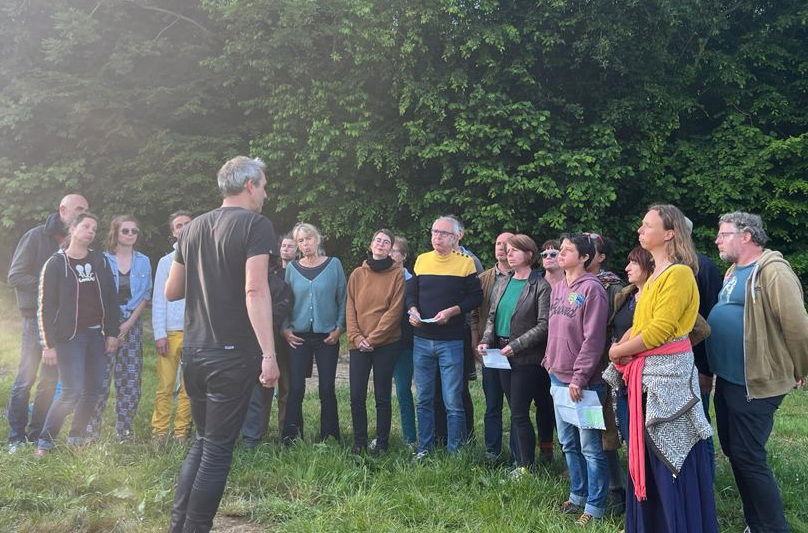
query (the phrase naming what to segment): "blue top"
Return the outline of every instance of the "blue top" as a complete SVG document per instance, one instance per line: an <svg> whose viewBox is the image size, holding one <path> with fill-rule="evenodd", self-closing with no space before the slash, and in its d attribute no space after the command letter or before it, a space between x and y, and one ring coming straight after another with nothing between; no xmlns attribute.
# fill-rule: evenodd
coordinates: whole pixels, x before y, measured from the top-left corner
<svg viewBox="0 0 808 533"><path fill-rule="evenodd" d="M742 267L736 267L731 275L727 278L709 315L708 322L711 328L711 334L706 341L708 358L711 370L726 381L739 385L745 385L744 354L744 310L747 281L753 270L755 263Z"/></svg>
<svg viewBox="0 0 808 533"><path fill-rule="evenodd" d="M182 331L184 326L185 300L168 301L165 297L164 291L170 268L176 254L176 249L160 259L155 274L152 307L152 325L155 340L167 337L168 331Z"/></svg>
<svg viewBox="0 0 808 533"><path fill-rule="evenodd" d="M326 267L311 281L301 273L299 261L294 261L288 265L285 271L285 281L289 284L294 295L294 305L291 315L284 324L284 328L291 328L294 332L303 333L309 332L318 333L329 333L337 327L345 332L346 290L347 283L343 267L338 258L331 257Z"/></svg>
<svg viewBox="0 0 808 533"><path fill-rule="evenodd" d="M125 304L120 305L121 317L122 321L128 319L136 307L144 300L150 300L152 288L152 271L150 262L147 256L137 251L134 251L130 273L129 272L131 297ZM119 289L119 269L117 263L117 259L114 253L104 252L104 255L110 265L114 280L116 291Z"/></svg>

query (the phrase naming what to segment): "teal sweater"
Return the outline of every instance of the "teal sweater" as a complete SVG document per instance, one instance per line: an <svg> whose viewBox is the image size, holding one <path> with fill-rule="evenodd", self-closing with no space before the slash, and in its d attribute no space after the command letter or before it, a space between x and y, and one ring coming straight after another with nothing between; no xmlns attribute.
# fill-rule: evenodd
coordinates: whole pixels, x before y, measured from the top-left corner
<svg viewBox="0 0 808 533"><path fill-rule="evenodd" d="M346 295L346 277L341 262L334 256L325 268L311 281L304 276L297 268L298 262L290 263L285 270L285 281L289 284L294 295L294 305L290 318L284 323L284 328L290 328L295 332L329 333L338 326L344 332L346 328L345 319Z"/></svg>

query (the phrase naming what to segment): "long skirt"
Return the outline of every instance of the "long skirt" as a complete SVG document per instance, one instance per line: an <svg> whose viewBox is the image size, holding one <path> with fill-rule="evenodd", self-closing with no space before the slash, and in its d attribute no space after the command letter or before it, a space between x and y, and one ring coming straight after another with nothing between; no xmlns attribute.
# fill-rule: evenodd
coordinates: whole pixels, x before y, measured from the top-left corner
<svg viewBox="0 0 808 533"><path fill-rule="evenodd" d="M700 440L693 447L685 460L678 476L674 477L671 472L653 452L647 441L645 450L646 464L646 489L647 501L638 501L634 495L634 486L629 474L628 479L626 517L626 532L634 533L718 533L718 527L713 489L713 474L707 440Z"/></svg>

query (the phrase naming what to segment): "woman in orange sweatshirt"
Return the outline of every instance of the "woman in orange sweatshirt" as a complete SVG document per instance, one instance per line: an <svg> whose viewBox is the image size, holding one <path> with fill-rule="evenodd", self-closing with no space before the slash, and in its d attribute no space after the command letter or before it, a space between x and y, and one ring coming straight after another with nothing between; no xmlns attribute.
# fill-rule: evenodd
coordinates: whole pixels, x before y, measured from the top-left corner
<svg viewBox="0 0 808 533"><path fill-rule="evenodd" d="M394 240L393 232L382 228L376 232L372 238L367 260L350 275L347 288L346 321L350 353L349 372L351 408L354 437L353 451L360 454L366 449L368 436L366 403L369 374L373 368L377 426L375 450L382 452L388 449L391 420L391 396L393 372L399 349L398 343L401 336L401 320L403 312L404 290L403 270L389 256Z"/></svg>

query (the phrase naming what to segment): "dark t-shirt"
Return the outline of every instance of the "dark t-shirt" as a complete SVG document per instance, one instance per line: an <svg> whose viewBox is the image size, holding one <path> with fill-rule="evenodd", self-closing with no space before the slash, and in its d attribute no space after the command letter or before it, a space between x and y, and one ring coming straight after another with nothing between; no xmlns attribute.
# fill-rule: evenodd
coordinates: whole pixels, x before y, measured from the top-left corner
<svg viewBox="0 0 808 533"><path fill-rule="evenodd" d="M319 265L315 267L307 267L300 264L299 260L296 260L290 264L297 270L307 279L312 282L328 265L331 261L332 257L329 257Z"/></svg>
<svg viewBox="0 0 808 533"><path fill-rule="evenodd" d="M179 238L175 261L185 266L186 285L185 294L184 348L212 348L235 349L248 353L260 354L260 349L249 319L245 299L245 265L248 258L264 254L277 255L276 246L277 240L272 223L263 215L238 207L221 207L197 217L183 231Z"/></svg>
<svg viewBox="0 0 808 533"><path fill-rule="evenodd" d="M127 304L131 298L131 294L130 271L125 274L119 271L118 274L118 286L117 301L120 306L123 306Z"/></svg>
<svg viewBox="0 0 808 533"><path fill-rule="evenodd" d="M68 257L70 266L76 275L78 281L77 330L95 326L100 326L102 322L102 311L98 280L88 256L81 259L75 259Z"/></svg>

